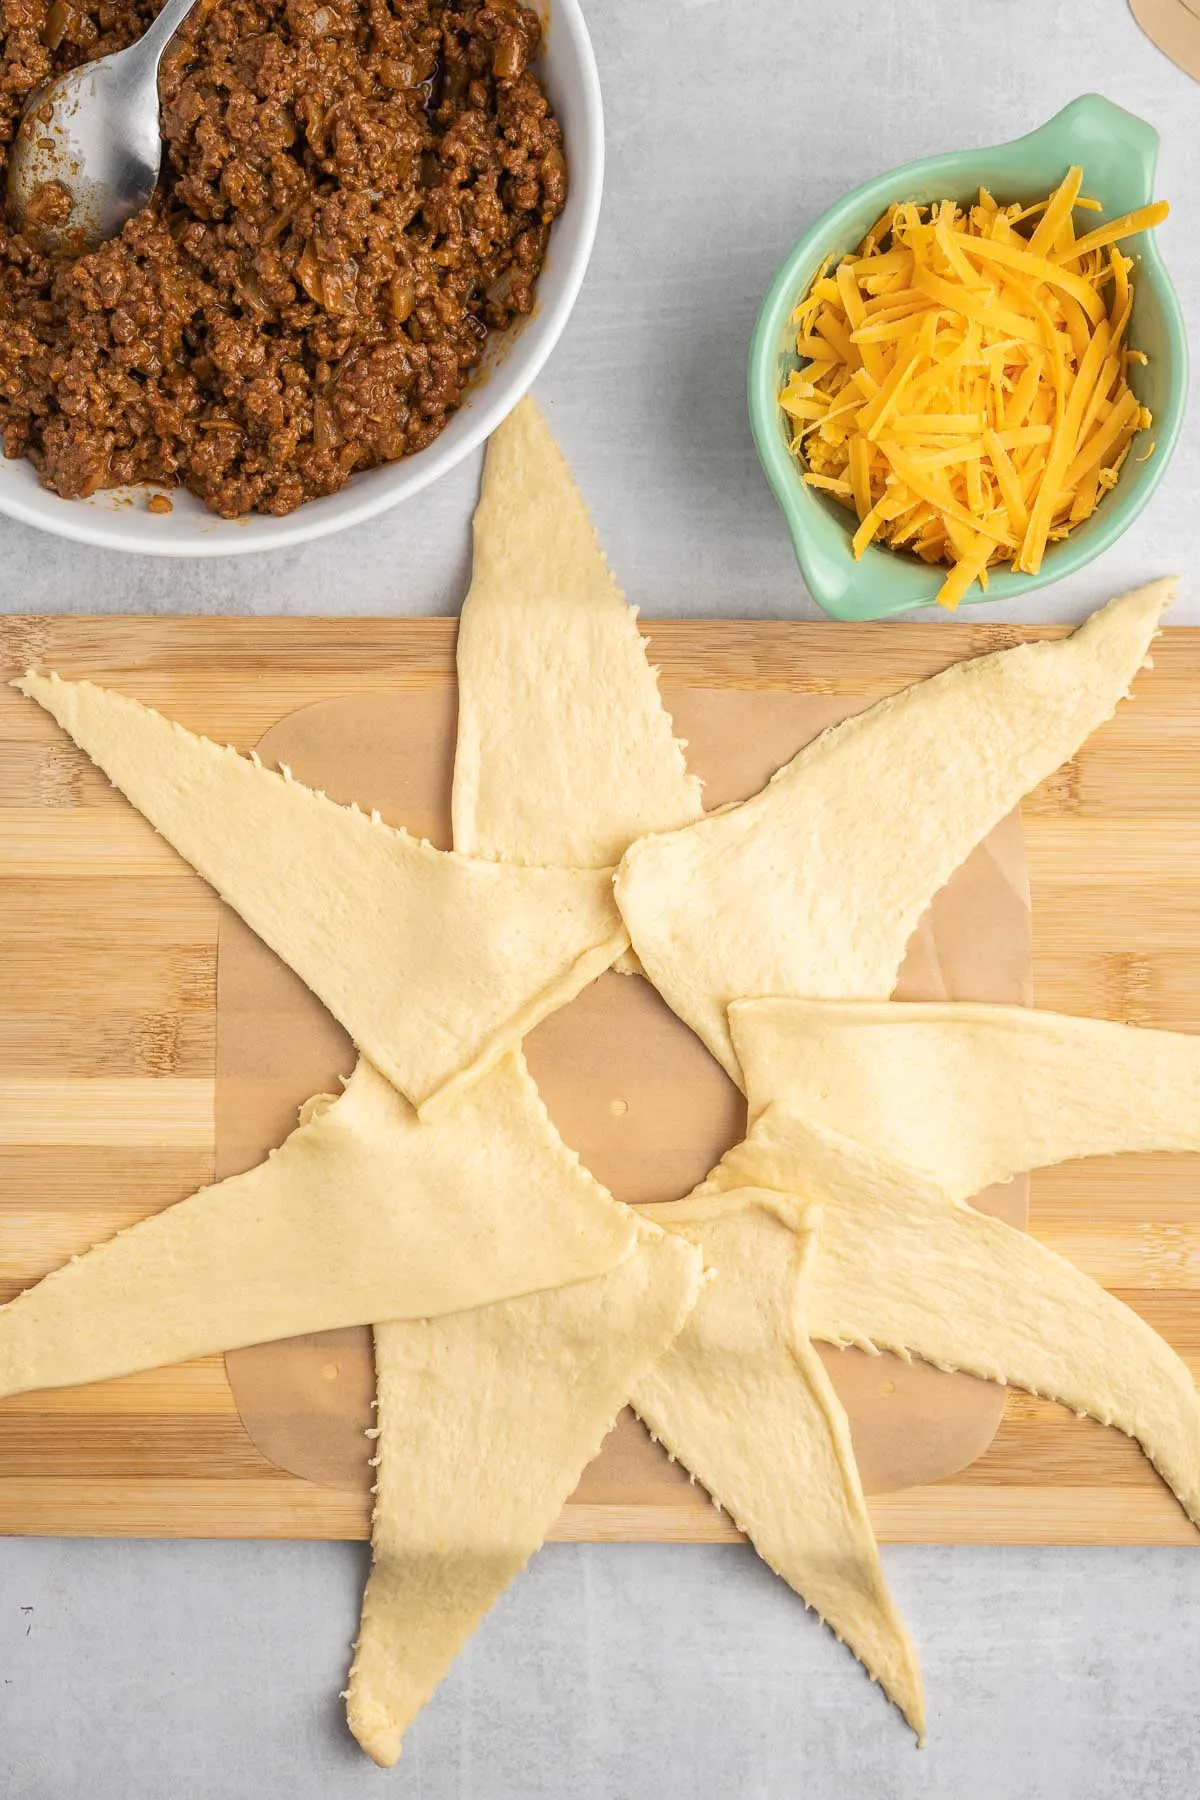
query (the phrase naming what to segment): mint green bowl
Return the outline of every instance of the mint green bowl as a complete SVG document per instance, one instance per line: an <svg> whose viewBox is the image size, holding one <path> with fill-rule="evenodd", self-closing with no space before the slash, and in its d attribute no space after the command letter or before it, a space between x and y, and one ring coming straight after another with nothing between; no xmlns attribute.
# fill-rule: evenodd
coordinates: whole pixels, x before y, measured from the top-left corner
<svg viewBox="0 0 1200 1800"><path fill-rule="evenodd" d="M798 366L791 314L827 256L851 251L892 201L968 200L982 184L1002 203L1044 198L1075 162L1084 169L1083 192L1102 203L1101 222L1151 202L1160 139L1150 125L1097 94L1074 101L1035 132L1001 146L936 156L905 165L857 189L823 214L798 242L778 272L762 304L752 339L748 375L749 416L759 458L784 515L806 585L821 609L834 618L863 621L896 615L933 602L945 574L914 557L872 545L856 563L851 552L851 515L805 483L790 451L778 394L788 372ZM991 572L986 597L975 584L965 602L1017 599L1082 568L1114 543L1146 505L1165 471L1183 422L1188 386L1188 349L1179 303L1151 231L1122 244L1138 259L1128 342L1148 355L1148 365L1131 367L1130 386L1153 414L1154 454L1144 463L1128 457L1115 488L1065 540L1049 546L1036 577L1004 569Z"/></svg>

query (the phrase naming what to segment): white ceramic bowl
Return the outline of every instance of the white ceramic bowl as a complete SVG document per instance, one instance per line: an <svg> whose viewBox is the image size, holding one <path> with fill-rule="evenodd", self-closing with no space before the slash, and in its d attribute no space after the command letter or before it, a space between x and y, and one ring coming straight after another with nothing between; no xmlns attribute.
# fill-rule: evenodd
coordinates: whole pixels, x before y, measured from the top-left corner
<svg viewBox="0 0 1200 1800"><path fill-rule="evenodd" d="M604 150L602 104L594 55L578 0L533 0L544 19L544 44L539 70L564 131L570 180L567 206L552 228L548 256L537 286L535 313L493 341L461 408L433 444L417 454L354 476L339 493L308 502L284 518L255 514L233 521L219 519L183 488L172 492L173 512L159 516L146 510L147 489L111 489L85 500L66 500L41 486L29 462L0 458L0 512L66 539L148 555L217 557L293 546L363 522L424 489L471 453L490 434L532 385L564 328L581 285L594 241L602 189Z"/></svg>

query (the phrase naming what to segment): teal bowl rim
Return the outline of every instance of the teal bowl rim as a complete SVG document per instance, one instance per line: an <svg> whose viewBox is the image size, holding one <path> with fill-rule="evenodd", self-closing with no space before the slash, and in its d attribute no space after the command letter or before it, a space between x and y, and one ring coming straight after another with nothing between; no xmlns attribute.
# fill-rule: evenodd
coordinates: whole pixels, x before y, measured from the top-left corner
<svg viewBox="0 0 1200 1800"><path fill-rule="evenodd" d="M899 562L919 573L915 560L883 548L867 550L866 557L877 558L880 602L869 610L859 602L840 609L810 570L805 541L805 514L822 503L803 482L779 426L778 387L779 345L793 309L818 262L844 239L846 215L868 204L880 215L891 201L944 174L960 188L964 163L988 158L1032 140L1056 126L1069 127L1087 114L1115 115L1127 129L1132 126L1148 193L1156 171L1160 138L1152 125L1098 94L1084 94L1032 131L998 144L936 154L898 166L852 190L825 210L796 242L777 271L760 306L750 342L747 383L750 425L759 461L784 516L799 567L814 601L831 617L866 620L910 612L933 603L943 577L936 568L929 568L924 595L888 598L888 562ZM1140 278L1150 280L1162 311L1172 373L1166 405L1157 411L1153 426L1155 451L1138 486L1122 494L1121 481L1097 508L1086 540L1070 536L1050 549L1037 575L1027 575L1005 568L992 572L986 595L976 585L963 600L964 605L1020 598L1082 569L1109 549L1144 511L1163 477L1182 431L1189 393L1189 349L1180 301L1152 232L1141 232L1131 240L1140 259ZM853 564L850 530L846 530L846 558Z"/></svg>

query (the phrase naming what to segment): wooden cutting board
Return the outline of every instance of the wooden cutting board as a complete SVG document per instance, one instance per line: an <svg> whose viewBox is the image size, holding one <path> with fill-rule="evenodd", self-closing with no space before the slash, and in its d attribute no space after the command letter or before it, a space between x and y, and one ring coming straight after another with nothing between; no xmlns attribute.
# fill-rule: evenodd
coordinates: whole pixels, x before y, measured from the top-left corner
<svg viewBox="0 0 1200 1800"><path fill-rule="evenodd" d="M217 902L35 709L0 688L0 1262L3 1298L83 1246L212 1178ZM1024 806L1033 892L1036 1002L1044 1007L1200 1030L1200 631L1168 631L1133 703ZM0 1532L365 1537L369 1509L363 1495L289 1476L261 1455L240 1421L220 1358L84 1389L20 1397L0 1407ZM453 682L453 621L56 619L0 620L0 677L37 662L121 686L215 739L250 746L284 715L319 701L389 689L445 692ZM947 1542L1190 1542L1193 1534L1132 1443L1046 1403L1011 1395L994 1444L964 1473L871 1500L884 1539ZM1200 1372L1200 1162L1146 1157L1071 1165L1034 1178L1034 1232L1137 1307ZM647 627L669 686L875 697L955 661L1048 632L963 624L858 626L667 622ZM559 1537L717 1539L737 1535L696 1489L654 1484L642 1495L593 1485L563 1513Z"/></svg>

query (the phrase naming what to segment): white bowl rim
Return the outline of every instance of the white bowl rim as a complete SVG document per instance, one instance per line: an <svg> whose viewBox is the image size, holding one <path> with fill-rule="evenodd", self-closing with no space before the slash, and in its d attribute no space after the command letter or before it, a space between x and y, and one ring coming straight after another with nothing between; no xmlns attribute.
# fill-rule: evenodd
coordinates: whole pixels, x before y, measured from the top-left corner
<svg viewBox="0 0 1200 1800"><path fill-rule="evenodd" d="M593 47L579 0L554 0L551 7L528 0L542 15L544 31L563 28L575 51L582 94L579 120L572 124L571 174L576 214L575 241L558 270L557 290L549 304L541 304L513 337L510 351L471 395L468 427L447 446L441 437L416 455L388 466L404 476L393 491L384 486L355 500L350 486L327 498L342 502L335 513L316 512L320 501L304 504L280 520L267 541L247 537L238 542L237 521L213 521L235 529L217 530L206 540L172 538L169 529L150 537L123 532L112 511L103 512L104 524L93 523L87 507L40 490L61 508L61 517L0 483L0 514L64 539L114 551L155 557L204 559L274 552L317 540L362 523L414 497L472 454L510 413L538 377L565 329L585 276L597 232L604 176L604 127L602 94ZM523 353L518 371L507 379L518 345ZM582 186L576 186L576 170L582 170Z"/></svg>

